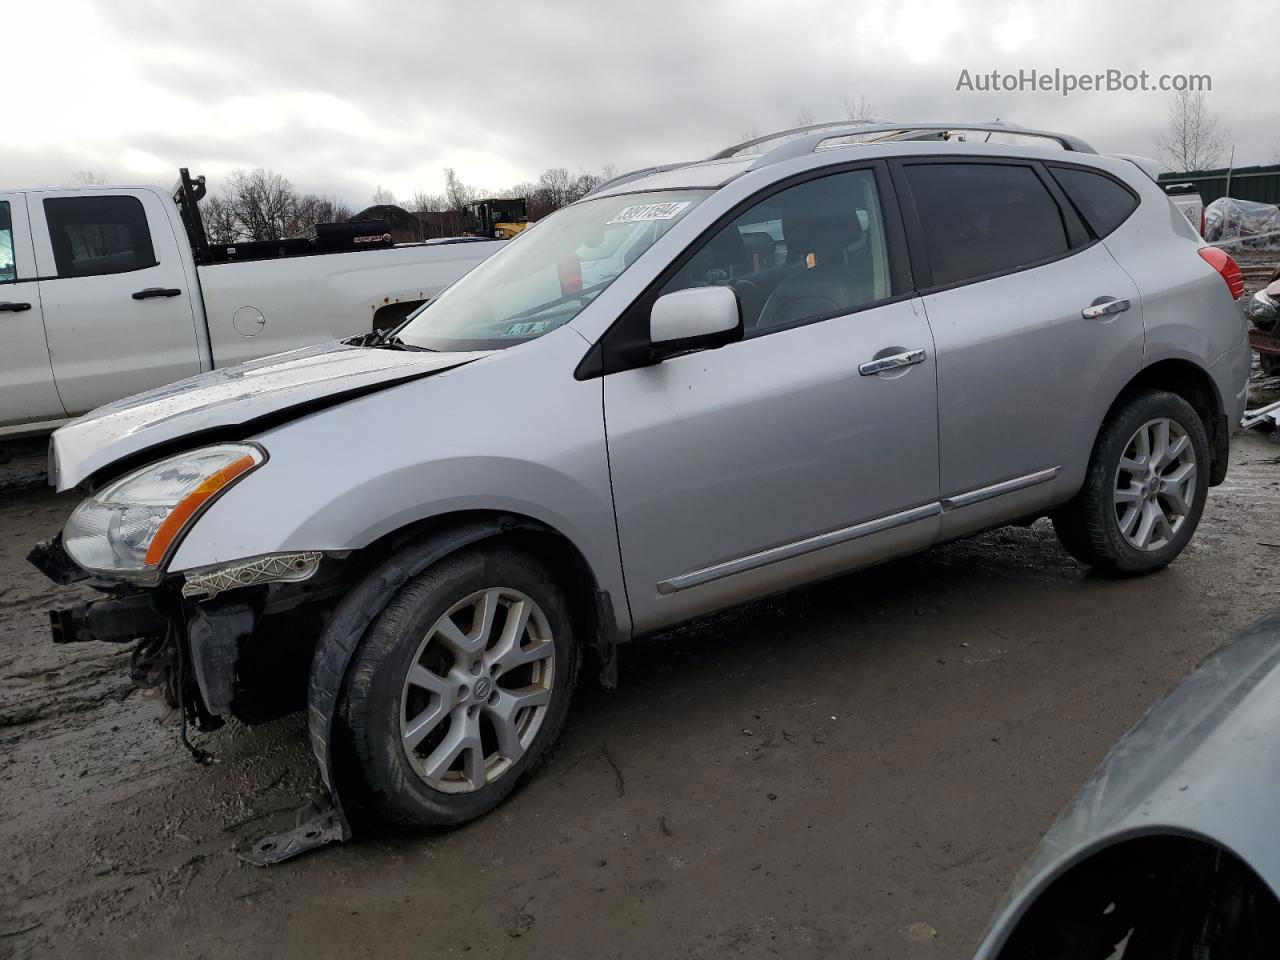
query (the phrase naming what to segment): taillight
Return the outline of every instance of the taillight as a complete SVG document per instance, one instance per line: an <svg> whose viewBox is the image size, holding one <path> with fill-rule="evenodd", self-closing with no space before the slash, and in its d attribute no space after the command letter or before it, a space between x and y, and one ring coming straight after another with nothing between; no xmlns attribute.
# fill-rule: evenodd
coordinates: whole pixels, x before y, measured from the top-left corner
<svg viewBox="0 0 1280 960"><path fill-rule="evenodd" d="M1224 251L1217 247L1201 247L1198 252L1202 258L1218 271L1226 283L1233 299L1240 299L1244 291L1244 279L1240 268L1234 259Z"/></svg>

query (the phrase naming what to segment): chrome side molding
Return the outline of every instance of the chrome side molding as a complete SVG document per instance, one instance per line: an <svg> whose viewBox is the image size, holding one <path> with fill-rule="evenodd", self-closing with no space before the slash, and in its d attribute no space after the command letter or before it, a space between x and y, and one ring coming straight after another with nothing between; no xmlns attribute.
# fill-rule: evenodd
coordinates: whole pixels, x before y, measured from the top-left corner
<svg viewBox="0 0 1280 960"><path fill-rule="evenodd" d="M775 547L661 581L656 585L660 594L670 594L739 573L745 572L784 560L793 558L940 514L943 508L936 502Z"/></svg>
<svg viewBox="0 0 1280 960"><path fill-rule="evenodd" d="M1063 468L1057 466L946 498L941 501L942 509L947 510L968 506L1050 481L1056 477Z"/></svg>
<svg viewBox="0 0 1280 960"><path fill-rule="evenodd" d="M1051 481L1062 471L1060 465L1020 477L1014 478L903 511L774 547L660 581L656 586L659 594L668 595L733 575L746 572L920 520L939 515L947 511L975 504Z"/></svg>

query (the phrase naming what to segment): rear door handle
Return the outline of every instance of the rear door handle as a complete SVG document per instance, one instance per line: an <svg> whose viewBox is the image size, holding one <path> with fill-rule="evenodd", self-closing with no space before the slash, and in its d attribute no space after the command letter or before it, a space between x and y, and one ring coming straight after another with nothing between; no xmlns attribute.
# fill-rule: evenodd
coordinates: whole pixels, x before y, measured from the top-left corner
<svg viewBox="0 0 1280 960"><path fill-rule="evenodd" d="M141 300L157 298L170 298L179 296L183 293L181 289L173 288L150 287L133 293L131 297L135 300Z"/></svg>
<svg viewBox="0 0 1280 960"><path fill-rule="evenodd" d="M900 353L874 359L859 365L859 373L863 376L870 376L920 363L925 360L926 354L924 348L916 348Z"/></svg>
<svg viewBox="0 0 1280 960"><path fill-rule="evenodd" d="M1115 298L1102 303L1093 304L1082 309L1081 313L1084 319L1097 319L1105 316L1114 315L1128 310L1131 305L1128 298Z"/></svg>
<svg viewBox="0 0 1280 960"><path fill-rule="evenodd" d="M0 302L0 312L23 312L31 309L31 304L24 302Z"/></svg>

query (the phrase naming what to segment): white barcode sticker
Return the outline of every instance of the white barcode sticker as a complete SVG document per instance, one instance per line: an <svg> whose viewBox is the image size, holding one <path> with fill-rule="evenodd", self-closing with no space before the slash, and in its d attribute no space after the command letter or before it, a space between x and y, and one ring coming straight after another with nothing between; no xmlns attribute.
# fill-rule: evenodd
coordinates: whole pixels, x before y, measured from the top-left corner
<svg viewBox="0 0 1280 960"><path fill-rule="evenodd" d="M664 202L629 206L623 209L606 223L612 224L672 219L684 209L689 206L691 202Z"/></svg>

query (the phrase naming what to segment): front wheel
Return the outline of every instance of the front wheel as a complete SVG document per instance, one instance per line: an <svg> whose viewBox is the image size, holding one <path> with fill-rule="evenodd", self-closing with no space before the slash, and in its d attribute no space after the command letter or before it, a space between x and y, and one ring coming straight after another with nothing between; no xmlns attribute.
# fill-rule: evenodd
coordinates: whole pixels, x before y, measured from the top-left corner
<svg viewBox="0 0 1280 960"><path fill-rule="evenodd" d="M1096 439L1083 488L1074 499L1053 515L1054 528L1064 546L1075 558L1108 572L1133 576L1163 568L1179 555L1196 529L1206 501L1210 461L1209 444L1203 423L1194 408L1181 397L1163 390L1144 390L1125 398L1114 408Z"/></svg>
<svg viewBox="0 0 1280 960"><path fill-rule="evenodd" d="M461 824L493 809L531 775L561 731L567 713L579 660L566 603L558 587L532 557L506 547L481 546L446 558L405 585L374 622L356 654L346 684L345 721L369 804L382 817L404 824L441 827Z"/></svg>

